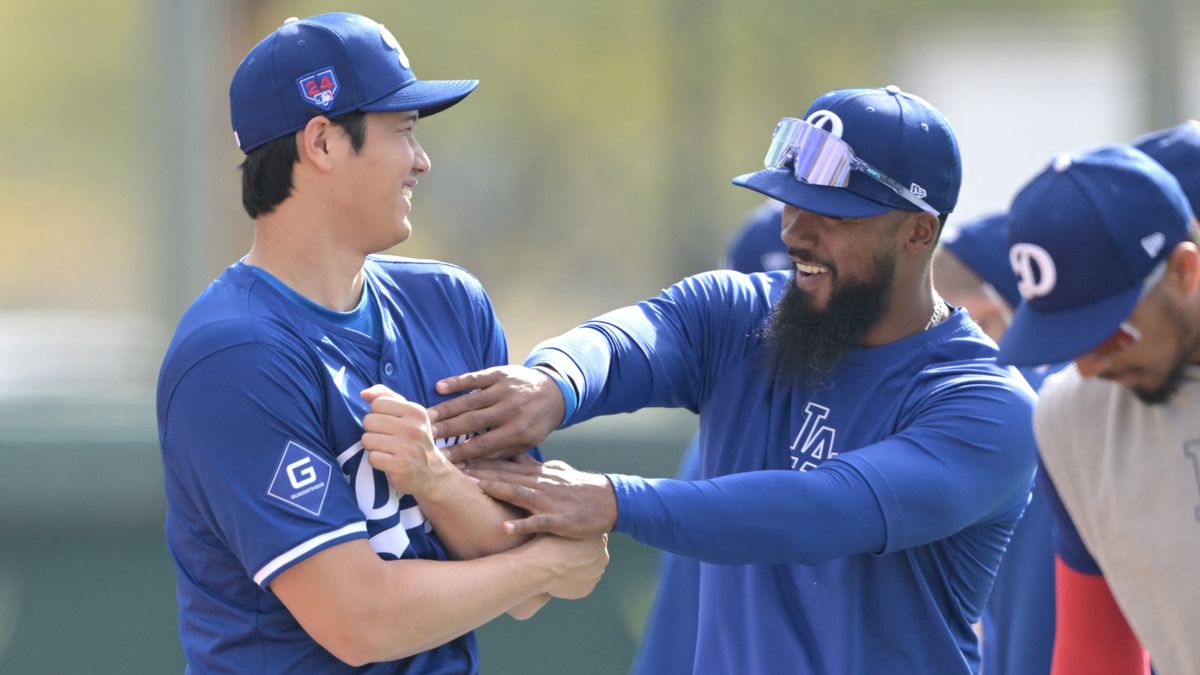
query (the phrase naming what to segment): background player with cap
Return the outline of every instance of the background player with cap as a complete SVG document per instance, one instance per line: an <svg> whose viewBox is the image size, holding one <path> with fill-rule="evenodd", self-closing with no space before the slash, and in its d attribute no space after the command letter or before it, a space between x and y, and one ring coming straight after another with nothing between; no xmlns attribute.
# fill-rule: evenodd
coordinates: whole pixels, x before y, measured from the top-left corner
<svg viewBox="0 0 1200 675"><path fill-rule="evenodd" d="M1158 673L1200 673L1200 649L1194 635L1200 616L1200 460L1197 449L1200 427L1195 414L1200 388L1200 254L1192 207L1200 194L1200 129L1193 123L1145 137L1138 143L1162 163L1129 146L1110 146L1076 156L1062 156L1027 185L1015 199L1010 218L1011 259L1025 300L1001 346L1001 360L1015 365L1074 359L1075 365L1046 382L1034 416L1035 429L1046 470L1061 500L1055 533L1058 610L1054 673L1148 673L1144 644Z"/></svg>
<svg viewBox="0 0 1200 675"><path fill-rule="evenodd" d="M1013 371L995 365L996 348L961 311L950 311L932 289L929 265L941 226L957 200L962 170L956 141L945 119L924 100L893 88L836 90L819 97L801 119L784 118L773 133L765 170L734 181L785 203L781 234L793 264L789 271L749 275L715 271L689 278L637 306L616 310L536 347L523 367L492 369L445 380L440 391L479 389L429 411L443 434L493 429L449 450L458 459L508 453L537 442L554 427L649 406L683 406L700 413L700 481L684 481L581 473L559 463L478 462L468 469L489 493L528 509L534 515L505 524L513 532L551 531L570 536L590 536L616 528L647 544L702 560L696 653L677 656L698 673L973 673L980 667L973 622L978 618L1006 541L1026 504L1035 464L1029 420L1033 394Z"/></svg>
<svg viewBox="0 0 1200 675"><path fill-rule="evenodd" d="M164 359L158 389L158 419L168 505L167 540L176 564L182 645L192 672L318 673L478 672L478 656L471 630L506 611L528 617L551 595L577 598L590 592L608 560L604 541L506 535L499 523L516 512L487 498L435 448L423 407L442 399L432 384L449 373L507 363L505 338L482 287L469 273L445 263L371 255L407 239L413 189L431 165L413 133L417 120L455 104L475 88L477 81L417 81L395 37L379 23L354 14L328 14L285 23L251 50L232 77L230 100L235 135L243 152L243 204L256 225L250 254L226 270L187 310Z"/></svg>
<svg viewBox="0 0 1200 675"><path fill-rule="evenodd" d="M631 673L649 675L665 675L691 672L691 663L680 659L679 654L694 654L697 629L700 564L698 560L665 552L661 556L654 600L647 615L646 624ZM720 267L745 274L786 269L792 265L780 236L783 205L775 200L768 200L750 213L735 235L721 261ZM676 478L683 480L697 480L701 478L698 438L694 438L684 453Z"/></svg>
<svg viewBox="0 0 1200 675"><path fill-rule="evenodd" d="M1049 673L1053 651L1054 626L1054 558L1051 533L1052 517L1043 474L1040 470L1028 506L1014 531L999 568L981 620L983 628L983 672L989 675ZM994 214L967 222L945 233L932 265L935 289L951 304L963 307L990 338L999 343L1021 299L1009 262L1007 214ZM1018 370L1035 391L1047 377L1065 364L1029 366Z"/></svg>

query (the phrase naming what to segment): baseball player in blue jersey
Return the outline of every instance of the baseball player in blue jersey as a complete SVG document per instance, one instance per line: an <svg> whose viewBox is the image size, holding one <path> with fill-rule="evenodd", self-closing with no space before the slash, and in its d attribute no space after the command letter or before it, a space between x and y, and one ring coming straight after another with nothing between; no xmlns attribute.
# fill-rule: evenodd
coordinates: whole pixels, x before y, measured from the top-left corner
<svg viewBox="0 0 1200 675"><path fill-rule="evenodd" d="M249 254L218 277L185 312L165 357L158 386L157 409L167 503L166 539L176 567L180 633L190 673L475 673L480 667L472 629L503 613L529 617L551 596L580 597L591 591L608 560L604 541L506 534L499 524L518 512L493 502L438 449L463 438L433 438L423 406L445 399L433 389L435 381L453 373L507 363L505 338L485 292L471 274L446 263L373 255L409 237L411 200L416 183L430 170L430 160L413 134L418 120L458 103L478 82L417 80L400 45L385 26L354 14L327 14L302 20L289 19L250 51L232 76L230 100L235 137L244 153L242 202L256 225Z"/></svg>
<svg viewBox="0 0 1200 675"><path fill-rule="evenodd" d="M1014 202L1010 231L1010 255L1025 301L1002 345L1000 360L1018 364L1071 359L1074 365L1046 382L1035 415L1035 429L1047 471L1056 558L1057 627L1052 672L1124 675L1150 673L1150 660L1159 673L1200 673L1200 653L1193 632L1200 615L1197 528L1200 523L1200 427L1196 422L1200 353L1197 325L1200 320L1200 258L1195 209L1200 208L1200 125L1193 122L1142 137L1132 146L1109 146L1085 153L1060 156L1025 187Z"/></svg>
<svg viewBox="0 0 1200 675"><path fill-rule="evenodd" d="M972 625L979 617L1005 546L1026 504L1036 462L1029 418L1034 395L1015 371L996 365L996 347L961 310L949 308L933 289L929 264L941 227L957 200L962 170L956 141L947 121L927 102L898 88L834 90L817 98L801 118L783 118L772 135L764 170L733 181L785 203L781 232L793 265L789 271L746 275L725 271L696 275L635 306L613 311L534 348L526 366L489 369L443 380L438 391L477 390L429 410L438 434L490 431L448 450L456 461L514 453L538 442L555 427L649 406L679 406L700 413L700 480L686 481L581 473L561 463L478 461L469 468L487 492L532 512L504 525L512 533L551 531L572 537L617 531L664 550L700 559L699 621L695 652L677 656L701 673L973 673L979 670L979 649Z"/></svg>
<svg viewBox="0 0 1200 675"><path fill-rule="evenodd" d="M691 672L691 664L680 660L678 655L694 653L698 618L699 561L665 552L661 555L655 596L646 620L646 626L631 672L635 674L660 675ZM747 274L757 272L786 269L792 265L779 235L783 206L780 202L769 200L751 212L731 242L720 267ZM697 437L686 450L676 477L682 480L697 480L701 478L699 459L699 441Z"/></svg>
<svg viewBox="0 0 1200 675"><path fill-rule="evenodd" d="M992 675L1049 673L1051 664L1055 627L1054 559L1051 534L1052 516L1041 469L1029 504L1013 533L982 616L983 636L983 672ZM1008 256L1007 214L995 214L969 221L945 234L932 262L935 288L950 303L963 307L993 341L1000 341L1021 299ZM1018 370L1035 391L1045 379L1065 364L1028 366Z"/></svg>

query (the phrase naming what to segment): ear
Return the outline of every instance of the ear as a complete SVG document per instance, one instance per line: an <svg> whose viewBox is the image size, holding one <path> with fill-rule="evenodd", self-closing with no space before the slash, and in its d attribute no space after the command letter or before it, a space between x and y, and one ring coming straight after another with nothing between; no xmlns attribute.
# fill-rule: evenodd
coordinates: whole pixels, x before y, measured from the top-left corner
<svg viewBox="0 0 1200 675"><path fill-rule="evenodd" d="M939 220L934 216L925 212L906 213L905 221L901 227L906 237L904 243L905 249L912 255L920 255L932 250L935 246L940 225Z"/></svg>
<svg viewBox="0 0 1200 675"><path fill-rule="evenodd" d="M334 141L333 126L329 119L323 116L315 116L296 135L300 163L310 165L322 172L327 172L333 169L332 145Z"/></svg>
<svg viewBox="0 0 1200 675"><path fill-rule="evenodd" d="M1185 296L1190 296L1196 293L1200 286L1200 250L1190 240L1178 243L1168 258L1165 281Z"/></svg>

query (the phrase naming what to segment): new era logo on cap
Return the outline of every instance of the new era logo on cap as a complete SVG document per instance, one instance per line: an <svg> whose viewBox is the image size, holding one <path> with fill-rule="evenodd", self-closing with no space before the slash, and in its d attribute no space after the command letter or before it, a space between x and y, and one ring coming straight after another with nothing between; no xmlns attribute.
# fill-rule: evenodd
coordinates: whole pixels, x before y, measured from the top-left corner
<svg viewBox="0 0 1200 675"><path fill-rule="evenodd" d="M1001 343L1000 362L1017 365L1037 365L1074 359L1099 345L1124 321L1140 299L1148 276L1189 234L1192 214L1179 184L1162 166L1132 146L1108 146L1072 157L1060 157L1019 192L1009 215L1010 258L1024 300Z"/></svg>

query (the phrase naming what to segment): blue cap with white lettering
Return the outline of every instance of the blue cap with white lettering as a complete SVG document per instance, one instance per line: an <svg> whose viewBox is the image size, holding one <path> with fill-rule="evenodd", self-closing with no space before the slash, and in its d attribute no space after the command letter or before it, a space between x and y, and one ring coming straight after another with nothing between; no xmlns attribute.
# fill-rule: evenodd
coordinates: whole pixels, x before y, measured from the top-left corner
<svg viewBox="0 0 1200 675"><path fill-rule="evenodd" d="M402 48L387 27L366 17L348 13L328 13L304 19L291 18L252 48L234 72L229 91L232 123L239 149L247 153L269 142L300 130L316 115L334 117L357 111L370 112L417 111L423 118L456 104L477 87L478 80L431 81L417 79Z"/></svg>
<svg viewBox="0 0 1200 675"><path fill-rule="evenodd" d="M1062 155L1018 193L1009 214L1010 259L1023 300L1000 344L999 362L1016 365L1036 365L1071 360L1092 350L1114 333L1140 300L1147 279L1189 233L1193 214L1179 182L1157 162L1131 146L1114 144L1076 156Z"/></svg>

